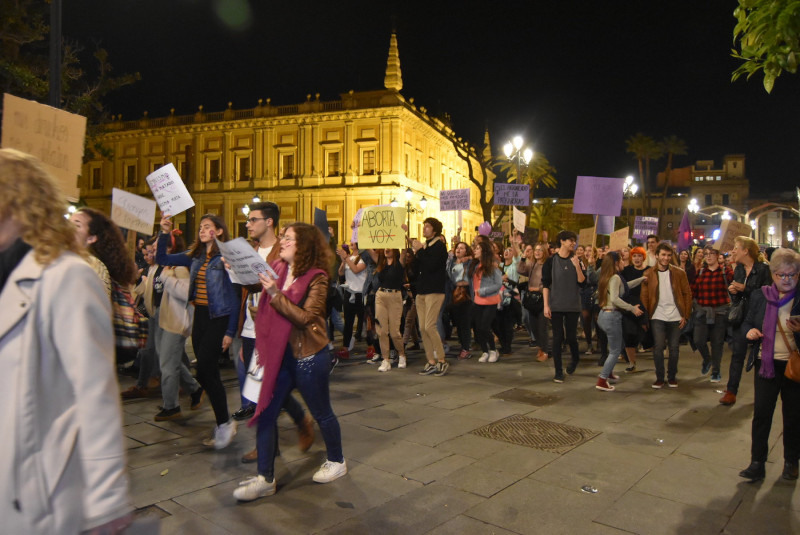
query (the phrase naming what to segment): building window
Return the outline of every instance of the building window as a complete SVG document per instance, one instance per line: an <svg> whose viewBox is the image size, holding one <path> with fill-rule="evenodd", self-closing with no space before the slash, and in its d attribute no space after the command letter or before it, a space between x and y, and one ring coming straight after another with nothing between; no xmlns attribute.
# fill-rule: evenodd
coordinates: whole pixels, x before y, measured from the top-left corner
<svg viewBox="0 0 800 535"><path fill-rule="evenodd" d="M238 180L243 181L247 181L251 178L250 161L250 157L243 157L238 159Z"/></svg>
<svg viewBox="0 0 800 535"><path fill-rule="evenodd" d="M721 181L721 176L716 176L716 180L719 181Z"/></svg>
<svg viewBox="0 0 800 535"><path fill-rule="evenodd" d="M673 208L669 207L668 209L667 207L667 215L673 215Z"/></svg>
<svg viewBox="0 0 800 535"><path fill-rule="evenodd" d="M678 206L675 210L675 214L680 215L682 214L682 209L679 207Z"/></svg>
<svg viewBox="0 0 800 535"><path fill-rule="evenodd" d="M407 177L409 173L409 156L410 155L406 154L404 156L404 173Z"/></svg>
<svg viewBox="0 0 800 535"><path fill-rule="evenodd" d="M179 164L179 173L184 182L188 179L187 175L188 171L188 165L186 161L180 161Z"/></svg>
<svg viewBox="0 0 800 535"><path fill-rule="evenodd" d="M163 167L163 163L161 162L154 162L153 164L152 162L152 167L151 172L155 172L156 171L160 168Z"/></svg>
<svg viewBox="0 0 800 535"><path fill-rule="evenodd" d="M706 206L710 206L713 204L712 199L712 195L710 194L706 194L705 197L705 204Z"/></svg>
<svg viewBox="0 0 800 535"><path fill-rule="evenodd" d="M418 181L421 179L420 170L420 162L418 158L415 163L416 163L416 172L415 177Z"/></svg>
<svg viewBox="0 0 800 535"><path fill-rule="evenodd" d="M326 176L330 177L339 176L340 172L340 152L337 151L333 152L334 151L326 153Z"/></svg>
<svg viewBox="0 0 800 535"><path fill-rule="evenodd" d="M216 183L220 181L220 159L211 159L208 163L208 172L209 182Z"/></svg>
<svg viewBox="0 0 800 535"><path fill-rule="evenodd" d="M636 215L641 216L642 214L642 210L641 208L637 208L636 211Z"/></svg>
<svg viewBox="0 0 800 535"><path fill-rule="evenodd" d="M294 154L282 154L280 160L281 167L280 170L280 174L281 178L294 178Z"/></svg>
<svg viewBox="0 0 800 535"><path fill-rule="evenodd" d="M126 187L136 187L137 183L136 174L136 165L128 165L126 168Z"/></svg>
<svg viewBox="0 0 800 535"><path fill-rule="evenodd" d="M722 194L722 203L724 206L728 206L730 203L729 194Z"/></svg>
<svg viewBox="0 0 800 535"><path fill-rule="evenodd" d="M362 175L373 175L376 173L375 162L375 149L366 149L362 151Z"/></svg>
<svg viewBox="0 0 800 535"><path fill-rule="evenodd" d="M102 189L102 185L101 168L93 168L91 176L91 189Z"/></svg>

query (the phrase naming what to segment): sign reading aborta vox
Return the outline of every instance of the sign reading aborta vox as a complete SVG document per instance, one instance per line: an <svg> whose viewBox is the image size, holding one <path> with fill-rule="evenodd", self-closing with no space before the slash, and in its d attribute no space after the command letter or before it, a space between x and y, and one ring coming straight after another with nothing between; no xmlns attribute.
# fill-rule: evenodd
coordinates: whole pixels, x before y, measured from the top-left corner
<svg viewBox="0 0 800 535"><path fill-rule="evenodd" d="M358 240L359 248L364 249L376 248L381 249L401 249L405 247L405 233L401 226L404 222L405 208L401 207L379 206L364 208L358 230Z"/></svg>

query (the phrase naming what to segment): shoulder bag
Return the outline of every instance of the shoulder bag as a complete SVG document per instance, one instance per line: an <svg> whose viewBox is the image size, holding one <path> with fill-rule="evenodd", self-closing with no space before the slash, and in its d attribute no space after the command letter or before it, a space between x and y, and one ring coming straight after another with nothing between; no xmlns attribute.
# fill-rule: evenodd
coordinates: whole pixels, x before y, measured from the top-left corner
<svg viewBox="0 0 800 535"><path fill-rule="evenodd" d="M796 346L790 353L786 368L784 374L785 377L794 382L800 383L800 354ZM778 328L787 348L791 347L779 319L778 322Z"/></svg>

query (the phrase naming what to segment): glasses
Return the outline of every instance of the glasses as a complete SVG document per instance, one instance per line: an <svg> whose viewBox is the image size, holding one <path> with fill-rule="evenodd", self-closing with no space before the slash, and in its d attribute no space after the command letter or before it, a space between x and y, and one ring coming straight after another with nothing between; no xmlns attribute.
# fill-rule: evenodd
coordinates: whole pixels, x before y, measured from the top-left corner
<svg viewBox="0 0 800 535"><path fill-rule="evenodd" d="M269 218L249 217L251 218L246 219L246 222L252 224L259 220L265 220Z"/></svg>
<svg viewBox="0 0 800 535"><path fill-rule="evenodd" d="M773 275L778 278L782 280L786 280L786 281L790 280L794 278L799 274L797 273L788 273L790 274L784 273L774 273Z"/></svg>

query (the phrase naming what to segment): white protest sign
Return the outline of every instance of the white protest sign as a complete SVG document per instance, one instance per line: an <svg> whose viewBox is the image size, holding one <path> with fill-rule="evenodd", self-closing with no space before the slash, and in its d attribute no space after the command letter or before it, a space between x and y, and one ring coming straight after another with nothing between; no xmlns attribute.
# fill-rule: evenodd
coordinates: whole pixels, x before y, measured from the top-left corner
<svg viewBox="0 0 800 535"><path fill-rule="evenodd" d="M464 209L469 210L470 206L470 191L468 187L463 189L445 190L440 191L440 211L451 211Z"/></svg>
<svg viewBox="0 0 800 535"><path fill-rule="evenodd" d="M358 243L358 227L359 227L362 215L364 209L360 208L357 212L354 218L351 226L352 230L351 241Z"/></svg>
<svg viewBox="0 0 800 535"><path fill-rule="evenodd" d="M727 219L722 221L718 238L713 244L714 249L723 252L727 252L733 249L734 243L734 239L739 236L743 236L750 237L753 229L749 224L739 222L732 219Z"/></svg>
<svg viewBox="0 0 800 535"><path fill-rule="evenodd" d="M244 238L237 238L224 243L218 240L216 242L225 261L231 268L228 272L232 281L236 284L249 285L260 284L259 273L269 273L274 279L278 278L276 273Z"/></svg>
<svg viewBox="0 0 800 535"><path fill-rule="evenodd" d="M629 227L625 227L615 231L610 234L609 243L609 250L614 251L619 251L628 246L629 234Z"/></svg>
<svg viewBox="0 0 800 535"><path fill-rule="evenodd" d="M155 201L113 187L112 192L112 203L111 218L118 226L148 235L152 234L156 210L156 205Z"/></svg>
<svg viewBox="0 0 800 535"><path fill-rule="evenodd" d="M593 246L595 238L595 226L584 228L579 230L578 239L577 245L586 246Z"/></svg>
<svg viewBox="0 0 800 535"><path fill-rule="evenodd" d="M405 233L401 227L404 222L406 208L402 207L380 206L374 206L368 208L364 208L358 230L358 239L359 249L382 249L386 248L395 249L401 249L405 247Z"/></svg>
<svg viewBox="0 0 800 535"><path fill-rule="evenodd" d="M87 118L35 102L4 94L3 107L2 136L0 143L1 148L13 148L32 155L39 159L45 168L56 180L63 194L70 200L77 200L81 195L76 181L81 173Z"/></svg>
<svg viewBox="0 0 800 535"><path fill-rule="evenodd" d="M494 186L494 196L492 201L494 205L504 205L527 206L530 201L529 196L530 185L526 184L518 184L496 183Z"/></svg>
<svg viewBox="0 0 800 535"><path fill-rule="evenodd" d="M183 212L196 205L195 204L180 176L171 162L155 171L146 177L147 182L162 213L170 216L174 216Z"/></svg>
<svg viewBox="0 0 800 535"><path fill-rule="evenodd" d="M526 215L524 211L520 210L514 206L512 210L513 210L513 225L515 229L521 233L524 233L526 225Z"/></svg>

